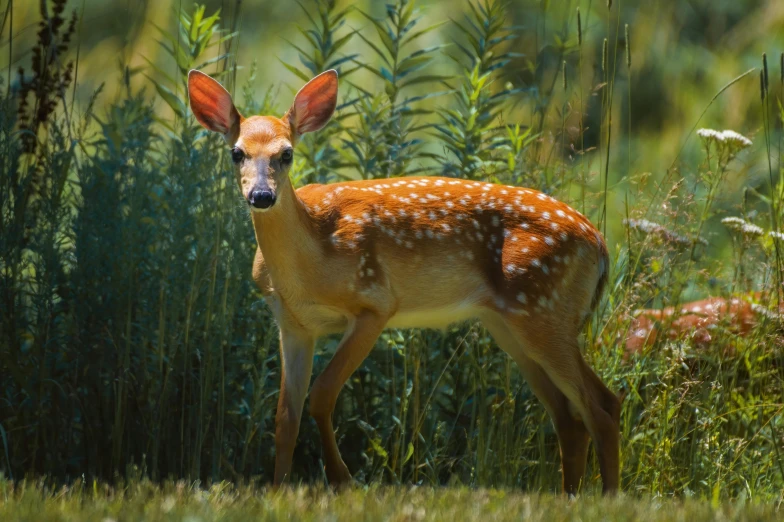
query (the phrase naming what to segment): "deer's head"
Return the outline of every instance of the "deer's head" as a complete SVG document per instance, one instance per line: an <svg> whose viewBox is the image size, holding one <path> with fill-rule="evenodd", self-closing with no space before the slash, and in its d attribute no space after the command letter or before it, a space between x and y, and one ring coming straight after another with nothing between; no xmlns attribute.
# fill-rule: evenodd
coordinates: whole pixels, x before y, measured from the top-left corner
<svg viewBox="0 0 784 522"><path fill-rule="evenodd" d="M336 107L338 86L337 71L329 70L313 78L297 93L290 109L280 118L273 116L251 116L245 119L234 106L231 96L220 83L200 71L191 70L188 77L188 91L193 114L202 126L211 131L220 133L231 148L231 154L241 191L252 210L258 212L266 211L274 206L282 187L289 182L288 172L293 160L294 146L301 135L321 129L328 122Z"/></svg>

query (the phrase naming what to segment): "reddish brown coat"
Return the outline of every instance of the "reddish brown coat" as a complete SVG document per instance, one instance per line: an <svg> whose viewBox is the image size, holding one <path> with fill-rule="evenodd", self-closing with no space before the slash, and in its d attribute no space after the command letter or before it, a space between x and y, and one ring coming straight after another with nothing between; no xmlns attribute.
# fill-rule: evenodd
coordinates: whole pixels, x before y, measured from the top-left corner
<svg viewBox="0 0 784 522"><path fill-rule="evenodd" d="M735 296L729 299L714 297L687 303L677 308L669 307L662 309L638 309L634 314L625 343L626 354L638 353L653 345L666 328L664 338L671 340L689 340L699 347L707 347L713 340L713 332L719 325L738 335L744 336L750 333L762 316L772 313L765 308L752 302L750 297Z"/></svg>

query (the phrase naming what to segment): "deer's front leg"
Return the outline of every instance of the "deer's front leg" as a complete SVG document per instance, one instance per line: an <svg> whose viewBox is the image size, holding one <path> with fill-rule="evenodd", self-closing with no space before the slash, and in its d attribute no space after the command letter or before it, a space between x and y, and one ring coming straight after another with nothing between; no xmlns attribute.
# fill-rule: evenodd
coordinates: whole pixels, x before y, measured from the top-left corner
<svg viewBox="0 0 784 522"><path fill-rule="evenodd" d="M365 309L350 324L334 356L324 371L315 381L310 396L310 412L316 421L322 440L327 478L334 485L348 482L352 477L342 459L337 445L332 422L332 416L339 392L352 373L356 370L372 349L377 338L386 324L388 317Z"/></svg>
<svg viewBox="0 0 784 522"><path fill-rule="evenodd" d="M314 338L307 333L294 330L281 326L280 344L281 366L281 384L276 419L276 433L275 437L276 451L274 482L277 486L290 475L293 454L299 429L302 412L311 374L314 349Z"/></svg>

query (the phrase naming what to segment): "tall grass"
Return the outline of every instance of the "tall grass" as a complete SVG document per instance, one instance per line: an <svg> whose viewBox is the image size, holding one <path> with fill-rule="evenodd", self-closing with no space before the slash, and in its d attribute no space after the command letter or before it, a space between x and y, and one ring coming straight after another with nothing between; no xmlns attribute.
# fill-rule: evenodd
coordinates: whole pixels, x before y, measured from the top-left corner
<svg viewBox="0 0 784 522"><path fill-rule="evenodd" d="M63 97L69 76L68 62L52 61L41 89L26 88L35 76L25 75L12 85L0 111L0 437L0 471L9 476L41 475L58 482L81 478L114 480L131 475L211 481L271 478L274 454L273 421L279 375L276 326L249 276L255 242L223 144L197 127L185 103L184 80L187 69L199 66L228 81L244 59L228 52L237 33L223 28L221 15L198 7L178 13L177 28L161 28L168 64L150 63L151 88L135 91L126 68L122 88L102 112ZM334 0L303 3L307 24L289 40L301 63L285 63L293 88L325 69L340 68L342 100L335 121L300 145L296 184L431 173L526 185L572 201L579 187L580 208L597 223L610 206L610 132L615 60L602 64L600 49L607 36L607 56L615 56L618 34L600 35L583 21L578 35L537 29L537 56L523 58L515 48L526 29L511 24L508 5L494 0L466 1L464 17L434 22L414 0L395 0L381 13L366 13ZM626 389L622 425L623 488L640 493L727 498L779 498L784 488L782 356L778 316L762 320L752 335L740 340L720 324L709 349L661 340L642 355L627 358L621 345L634 307L676 303L689 296L760 290L766 306L777 282L777 216L764 215L782 195L781 164L771 163L771 187L759 189L741 217L771 229L752 236L730 230L739 253L733 265L710 242L727 207L714 204L728 192L727 179L742 175L762 142L755 146L717 163L714 155L682 164L678 177L670 170L655 192L628 184L634 202L624 213L659 223L672 233L653 235L631 225L614 248L613 281L584 342L585 355L614 390ZM340 396L335 423L346 463L361 482L440 484L555 490L559 484L557 441L548 419L511 362L478 324L457 324L444 332L388 330ZM304 421L295 457L294 480L321 481L320 448L314 423ZM236 98L243 114L284 112L288 89L253 95L254 66ZM326 337L318 346L314 371L323 370L339 339ZM53 16L42 14L40 46L70 45L45 39L58 33ZM505 118L511 107L524 106L533 117L531 126ZM585 489L598 487L598 467L591 463ZM781 130L769 124L770 144ZM543 21L554 15L541 5ZM779 122L784 115L765 106ZM526 64L533 74L516 74ZM619 2L612 16L624 16Z"/></svg>

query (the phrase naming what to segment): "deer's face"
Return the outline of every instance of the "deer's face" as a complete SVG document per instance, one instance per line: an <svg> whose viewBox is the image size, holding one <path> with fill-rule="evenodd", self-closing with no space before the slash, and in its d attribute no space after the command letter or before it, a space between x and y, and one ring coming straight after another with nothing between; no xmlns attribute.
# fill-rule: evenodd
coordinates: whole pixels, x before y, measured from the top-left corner
<svg viewBox="0 0 784 522"><path fill-rule="evenodd" d="M276 203L280 188L289 181L288 172L293 160L294 139L291 135L290 126L286 120L268 116L253 116L242 121L240 125L240 135L232 147L231 156L234 163L240 188L244 197L254 212L262 212L268 210Z"/></svg>
<svg viewBox="0 0 784 522"><path fill-rule="evenodd" d="M270 116L252 116L244 119L236 109L228 92L216 81L207 75L196 70L189 72L188 83L190 103L194 116L207 129L222 134L231 149L231 156L235 166L239 186L252 211L263 212L273 208L283 187L289 182L288 172L293 160L294 146L298 138L304 133L319 130L328 122L336 107L338 80L335 70L327 71L310 80L297 94L291 107L281 118Z"/></svg>

